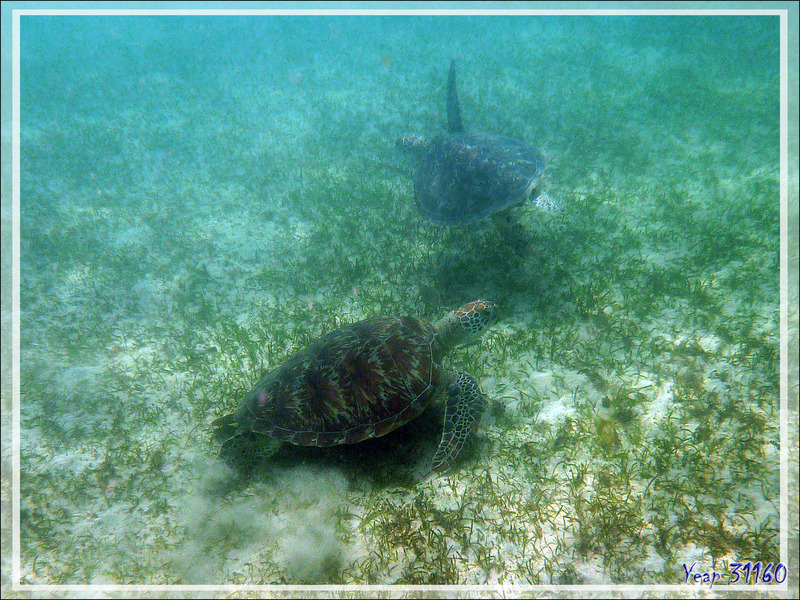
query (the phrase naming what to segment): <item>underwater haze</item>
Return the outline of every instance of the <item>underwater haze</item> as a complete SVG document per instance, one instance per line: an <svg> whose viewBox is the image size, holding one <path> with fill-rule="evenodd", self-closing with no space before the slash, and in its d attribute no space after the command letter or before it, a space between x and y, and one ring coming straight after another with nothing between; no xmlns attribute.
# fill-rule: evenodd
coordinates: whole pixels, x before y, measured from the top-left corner
<svg viewBox="0 0 800 600"><path fill-rule="evenodd" d="M779 563L779 18L775 16L24 16L20 17L21 113L21 582L27 584L391 584L405 585L684 584L686 567L730 575L732 562ZM373 316L408 315L431 321L477 297L497 303L497 318L476 344L454 350L447 363L475 377L489 405L468 452L453 471L421 477L441 436L441 405L383 438L323 449L286 446L244 475L222 461L211 422L232 411L261 376L324 333ZM542 185L558 208L548 211L531 201L466 226L429 223L416 207L412 165L395 144L400 137L445 132L445 89L450 59L455 59L464 128L523 140L539 148L548 163Z"/></svg>

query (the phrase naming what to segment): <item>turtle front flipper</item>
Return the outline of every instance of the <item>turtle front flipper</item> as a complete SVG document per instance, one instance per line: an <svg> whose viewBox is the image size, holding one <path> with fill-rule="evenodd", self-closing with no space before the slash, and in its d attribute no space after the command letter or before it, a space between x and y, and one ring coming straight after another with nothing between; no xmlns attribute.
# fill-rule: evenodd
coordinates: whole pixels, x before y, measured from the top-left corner
<svg viewBox="0 0 800 600"><path fill-rule="evenodd" d="M485 399L476 381L466 373L456 372L453 376L453 381L448 387L443 431L441 441L432 461L431 470L441 472L451 468L456 458L462 450L468 438L470 433L477 424L487 404Z"/></svg>

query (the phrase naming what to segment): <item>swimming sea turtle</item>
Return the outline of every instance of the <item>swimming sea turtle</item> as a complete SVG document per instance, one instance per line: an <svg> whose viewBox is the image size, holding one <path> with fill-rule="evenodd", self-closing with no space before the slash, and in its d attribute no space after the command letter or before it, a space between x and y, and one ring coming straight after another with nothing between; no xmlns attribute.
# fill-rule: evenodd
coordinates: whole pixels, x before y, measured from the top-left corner
<svg viewBox="0 0 800 600"><path fill-rule="evenodd" d="M533 146L511 138L479 133L467 134L462 123L455 79L455 61L451 61L447 84L447 132L430 139L417 136L406 136L398 140L398 147L411 153L418 162L414 178L415 195L418 208L426 218L436 223L461 224L481 219L524 202L533 196L538 206L546 209L555 208L556 204L548 195L539 193L539 184L545 168L545 161L540 151Z"/></svg>
<svg viewBox="0 0 800 600"><path fill-rule="evenodd" d="M411 317L378 317L347 325L324 335L265 375L244 398L236 412L215 421L215 436L222 444L221 455L238 466L246 467L252 464L254 454L261 457L274 453L282 442L319 447L353 443L384 435L417 417L437 397L444 396L446 401L442 437L432 461L431 470L442 471L451 467L484 410L486 402L475 380L467 374L446 369L441 362L453 347L478 336L489 324L494 314L494 303L477 299L449 313L434 324Z"/></svg>

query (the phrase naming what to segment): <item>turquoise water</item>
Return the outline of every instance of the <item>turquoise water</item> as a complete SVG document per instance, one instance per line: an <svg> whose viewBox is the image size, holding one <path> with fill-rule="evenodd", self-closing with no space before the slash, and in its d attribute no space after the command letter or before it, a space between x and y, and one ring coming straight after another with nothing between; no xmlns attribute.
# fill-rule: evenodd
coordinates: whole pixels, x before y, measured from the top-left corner
<svg viewBox="0 0 800 600"><path fill-rule="evenodd" d="M576 17L25 16L21 17L21 567L24 584L684 584L684 564L728 574L732 562L778 562L779 481L779 26L778 17ZM381 315L411 315L432 321L476 297L496 301L500 317L476 345L454 350L449 363L475 376L490 403L482 428L456 471L423 477L441 432L439 406L385 438L323 450L287 446L245 478L220 461L210 422L232 410L261 375L322 334L346 323ZM445 130L445 77L451 58L457 61L461 112L466 127L535 143L548 162L543 186L562 210L546 212L529 203L466 227L427 223L416 210L410 167L394 144L404 134L432 135Z"/></svg>

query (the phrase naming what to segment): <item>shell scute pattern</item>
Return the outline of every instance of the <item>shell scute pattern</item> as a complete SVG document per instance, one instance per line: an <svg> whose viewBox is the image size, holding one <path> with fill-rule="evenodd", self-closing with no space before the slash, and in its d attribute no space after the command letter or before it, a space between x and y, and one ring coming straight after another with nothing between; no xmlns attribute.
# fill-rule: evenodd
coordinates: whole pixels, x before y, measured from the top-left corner
<svg viewBox="0 0 800 600"><path fill-rule="evenodd" d="M324 336L269 374L256 386L255 421L253 429L294 444L328 446L345 441L350 443L374 436L378 430L385 432L416 416L424 407L414 408L414 402L423 403L439 375L441 352L435 353L430 343L433 334L413 319L377 318L344 327ZM272 396L266 406L259 406L259 397Z"/></svg>
<svg viewBox="0 0 800 600"><path fill-rule="evenodd" d="M414 176L415 197L418 209L427 217L435 221L448 221L457 222L473 220L486 217L505 208L524 202L536 189L545 165L545 161L538 149L522 142L508 138L478 134L448 134L431 139L428 149L428 159L421 162Z"/></svg>

